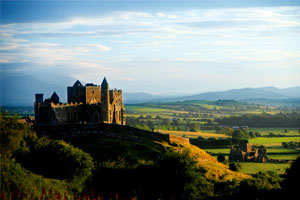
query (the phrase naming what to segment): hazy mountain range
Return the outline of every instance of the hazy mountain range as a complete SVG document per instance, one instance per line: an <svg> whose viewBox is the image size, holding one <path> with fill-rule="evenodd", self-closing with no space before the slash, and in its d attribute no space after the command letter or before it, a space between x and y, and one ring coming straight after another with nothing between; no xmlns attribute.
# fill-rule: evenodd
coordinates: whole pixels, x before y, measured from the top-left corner
<svg viewBox="0 0 300 200"><path fill-rule="evenodd" d="M1 106L22 106L33 105L35 93L44 93L44 98L49 98L54 91L58 94L61 102L66 102L67 86L73 85L76 80L70 77L58 76L40 76L37 79L33 76L23 74L13 73L7 74L3 73L1 76ZM294 87L280 89L273 87L251 88L235 89L224 91L203 93L187 96L175 97L154 95L146 93L130 93L124 92L123 97L124 103L132 103L157 102L159 101L164 102L185 101L190 100L207 100L230 99L236 100L253 99L279 99L300 98L300 86Z"/></svg>

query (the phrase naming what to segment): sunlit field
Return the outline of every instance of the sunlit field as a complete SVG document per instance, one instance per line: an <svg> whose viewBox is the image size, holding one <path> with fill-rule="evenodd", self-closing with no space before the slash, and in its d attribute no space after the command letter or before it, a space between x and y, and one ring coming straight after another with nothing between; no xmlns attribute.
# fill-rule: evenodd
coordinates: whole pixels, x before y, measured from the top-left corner
<svg viewBox="0 0 300 200"><path fill-rule="evenodd" d="M227 138L229 137L223 134L218 134L206 132L195 132L181 131L177 131L161 130L157 130L161 133L164 133L171 134L184 137L192 138L196 138L200 136L204 138L211 138L209 137L218 138Z"/></svg>

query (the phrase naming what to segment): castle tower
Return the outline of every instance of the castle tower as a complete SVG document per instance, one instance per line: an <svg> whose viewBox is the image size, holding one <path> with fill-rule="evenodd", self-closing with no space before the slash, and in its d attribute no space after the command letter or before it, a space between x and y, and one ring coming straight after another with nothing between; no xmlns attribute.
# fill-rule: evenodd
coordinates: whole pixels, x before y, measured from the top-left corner
<svg viewBox="0 0 300 200"><path fill-rule="evenodd" d="M59 103L59 98L57 94L55 93L57 92L54 92L51 97L50 100L52 102L56 104Z"/></svg>
<svg viewBox="0 0 300 200"><path fill-rule="evenodd" d="M40 113L39 112L39 108L43 103L43 94L35 94L35 101L34 105L35 113L35 121L38 122L39 122Z"/></svg>
<svg viewBox="0 0 300 200"><path fill-rule="evenodd" d="M43 94L35 94L35 103L38 104L42 104L43 102Z"/></svg>
<svg viewBox="0 0 300 200"><path fill-rule="evenodd" d="M104 77L103 81L101 85L101 109L102 121L108 123L110 123L110 102L109 89L109 85L105 77Z"/></svg>

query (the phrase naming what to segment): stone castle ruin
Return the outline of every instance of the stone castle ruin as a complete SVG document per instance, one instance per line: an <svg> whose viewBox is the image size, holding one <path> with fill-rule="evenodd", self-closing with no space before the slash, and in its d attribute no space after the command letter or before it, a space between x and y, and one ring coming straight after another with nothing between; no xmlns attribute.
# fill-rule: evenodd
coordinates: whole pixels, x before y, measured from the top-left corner
<svg viewBox="0 0 300 200"><path fill-rule="evenodd" d="M54 92L50 99L43 99L43 94L36 94L34 106L35 112L35 121L36 125L53 125L76 124L90 124L107 123L112 124L125 125L125 109L122 100L122 90L109 90L109 85L105 77L104 78L101 86L100 86L89 83L83 86L78 79L73 86L67 88L68 103L64 104L59 101L58 95Z"/></svg>
<svg viewBox="0 0 300 200"><path fill-rule="evenodd" d="M267 156L266 148L262 145L256 149L255 150L253 145L248 143L242 143L236 146L232 146L229 156L229 161L248 161L261 162L265 162L269 161L268 154Z"/></svg>

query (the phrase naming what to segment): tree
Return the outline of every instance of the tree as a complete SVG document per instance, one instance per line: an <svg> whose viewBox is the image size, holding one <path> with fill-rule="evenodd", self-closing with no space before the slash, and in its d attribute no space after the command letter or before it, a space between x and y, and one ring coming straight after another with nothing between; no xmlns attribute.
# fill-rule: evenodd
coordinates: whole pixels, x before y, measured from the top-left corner
<svg viewBox="0 0 300 200"><path fill-rule="evenodd" d="M218 162L224 162L225 160L225 156L223 154L219 154L217 158Z"/></svg>
<svg viewBox="0 0 300 200"><path fill-rule="evenodd" d="M221 134L222 133L228 136L232 136L233 130L231 127L225 127L221 130Z"/></svg>
<svg viewBox="0 0 300 200"><path fill-rule="evenodd" d="M248 130L241 129L243 130L239 129L238 130L234 130L232 134L232 138L234 138L240 140L244 140L249 139L249 135L247 131Z"/></svg>
<svg viewBox="0 0 300 200"><path fill-rule="evenodd" d="M190 129L190 131L195 132L197 132L198 128L199 130L199 125L196 123L191 123L189 127Z"/></svg>
<svg viewBox="0 0 300 200"><path fill-rule="evenodd" d="M163 119L163 120L162 124L166 126L170 126L170 120L168 119Z"/></svg>
<svg viewBox="0 0 300 200"><path fill-rule="evenodd" d="M31 131L30 127L26 125L18 123L16 118L14 117L8 117L4 116L1 112L0 123L1 127L0 132L1 144L0 148L1 152L1 157L4 158L11 158L16 150L18 150L21 148L26 148L26 141L28 141L37 138L36 134L35 133Z"/></svg>
<svg viewBox="0 0 300 200"><path fill-rule="evenodd" d="M172 126L176 127L177 125L178 127L179 123L178 119L173 119L172 122Z"/></svg>
<svg viewBox="0 0 300 200"><path fill-rule="evenodd" d="M250 137L252 138L256 137L256 134L252 131L250 131L249 134Z"/></svg>
<svg viewBox="0 0 300 200"><path fill-rule="evenodd" d="M52 178L56 179L65 180L73 184L74 188L79 191L81 191L86 180L92 176L92 171L94 168L94 164L91 156L83 151L68 144L63 141L59 140L51 140L45 137L39 139L31 146L29 152L25 152L16 156L16 160L26 167L28 169L35 173L42 175L47 178Z"/></svg>
<svg viewBox="0 0 300 200"><path fill-rule="evenodd" d="M294 197L299 195L299 187L300 173L299 168L300 170L300 154L298 154L298 156L296 160L291 164L290 168L286 170L286 173L285 178L282 184L282 188L284 193L283 196L290 197Z"/></svg>
<svg viewBox="0 0 300 200"><path fill-rule="evenodd" d="M200 199L204 198L213 194L213 184L209 182L205 177L205 170L198 167L197 165L197 161L193 159L188 151L185 151L181 153L174 152L170 152L166 153L162 160L160 161L159 166L159 172L161 179L159 182L160 184L162 195L162 199L171 199L176 197L176 199Z"/></svg>
<svg viewBox="0 0 300 200"><path fill-rule="evenodd" d="M239 171L241 167L242 166L238 163L230 163L229 165L229 169L233 171Z"/></svg>
<svg viewBox="0 0 300 200"><path fill-rule="evenodd" d="M253 175L253 178L248 179L244 179L240 184L241 185L237 188L239 195L239 199L282 199L284 198L279 198L278 192L281 188L280 183L280 179L276 172L268 171L266 172L259 172Z"/></svg>
<svg viewBox="0 0 300 200"><path fill-rule="evenodd" d="M150 131L153 131L154 129L154 124L151 120L147 120L147 122L146 123L149 128Z"/></svg>
<svg viewBox="0 0 300 200"><path fill-rule="evenodd" d="M158 120L162 119L161 118L161 117L157 115L156 118Z"/></svg>

